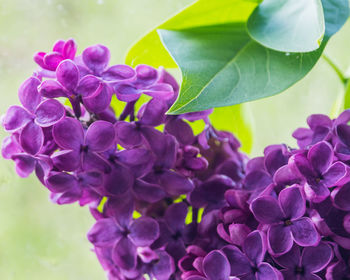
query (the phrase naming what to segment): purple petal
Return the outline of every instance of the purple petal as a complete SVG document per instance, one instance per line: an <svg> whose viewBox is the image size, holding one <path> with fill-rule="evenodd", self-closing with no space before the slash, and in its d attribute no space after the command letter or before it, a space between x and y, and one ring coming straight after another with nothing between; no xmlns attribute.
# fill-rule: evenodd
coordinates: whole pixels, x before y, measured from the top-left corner
<svg viewBox="0 0 350 280"><path fill-rule="evenodd" d="M165 119L165 114L168 108L165 102L159 99L152 99L152 100L148 102L145 106L141 116L139 116L140 122L143 124L153 126L157 126L163 123Z"/></svg>
<svg viewBox="0 0 350 280"><path fill-rule="evenodd" d="M168 194L173 195L189 194L194 188L192 181L181 175L180 175L175 172L168 170L166 171L165 171L159 175L161 187L162 186Z"/></svg>
<svg viewBox="0 0 350 280"><path fill-rule="evenodd" d="M302 194L299 187L297 186L292 186L294 187L289 187L282 190L279 195L279 201L286 218L293 219L299 218L304 215L306 208L306 204L305 199Z"/></svg>
<svg viewBox="0 0 350 280"><path fill-rule="evenodd" d="M172 86L168 84L164 84L160 83L158 84L152 85L148 87L145 89L141 90L142 92L143 93L150 96L154 98L159 98L165 100L171 99L173 97L174 93Z"/></svg>
<svg viewBox="0 0 350 280"><path fill-rule="evenodd" d="M134 69L131 67L127 65L119 64L121 65L116 65L109 67L106 71L102 73L102 78L107 81L118 81L129 80L135 77L136 77L136 73Z"/></svg>
<svg viewBox="0 0 350 280"><path fill-rule="evenodd" d="M50 98L65 97L67 96L67 94L65 90L57 81L53 80L46 80L42 82L38 89L39 93L44 97Z"/></svg>
<svg viewBox="0 0 350 280"><path fill-rule="evenodd" d="M109 62L110 58L110 52L108 48L102 45L98 44L94 45L87 48L83 51L82 56L84 62L87 67L91 69L94 73L99 74L106 68Z"/></svg>
<svg viewBox="0 0 350 280"><path fill-rule="evenodd" d="M53 47L53 51L57 52L62 53L65 42L64 40L58 40L54 43Z"/></svg>
<svg viewBox="0 0 350 280"><path fill-rule="evenodd" d="M67 60L62 61L57 68L56 73L57 79L67 90L71 91L75 90L78 84L79 78L80 77L79 70L75 63L71 60L67 59Z"/></svg>
<svg viewBox="0 0 350 280"><path fill-rule="evenodd" d="M78 177L82 185L84 185L94 187L98 187L102 185L103 181L103 175L101 172L97 171L89 171L87 172L82 172L78 174Z"/></svg>
<svg viewBox="0 0 350 280"><path fill-rule="evenodd" d="M24 127L29 122L32 120L32 116L28 111L23 108L19 106L10 106L7 111L2 121L2 124L7 131L12 132L20 129Z"/></svg>
<svg viewBox="0 0 350 280"><path fill-rule="evenodd" d="M174 136L181 144L186 145L192 145L195 139L191 126L189 124L182 120L177 118L174 118L166 123L165 127L165 131Z"/></svg>
<svg viewBox="0 0 350 280"><path fill-rule="evenodd" d="M16 170L17 174L21 177L27 177L34 171L36 163L36 159L33 157L29 155L25 154L16 154L12 156L12 158L14 161L16 166Z"/></svg>
<svg viewBox="0 0 350 280"><path fill-rule="evenodd" d="M111 217L115 218L118 224L121 228L129 228L131 222L134 209L134 200L130 193L126 193L126 194L116 197L112 198L110 197L105 204L103 213L110 217Z"/></svg>
<svg viewBox="0 0 350 280"><path fill-rule="evenodd" d="M234 246L229 245L224 247L221 250L226 256L229 262L231 269L231 275L236 276L243 275L251 272L251 265L248 259L238 248Z"/></svg>
<svg viewBox="0 0 350 280"><path fill-rule="evenodd" d="M319 243L320 237L311 219L306 217L304 217L294 221L293 222L292 226L291 224L291 229L293 237L296 243L301 246L314 246Z"/></svg>
<svg viewBox="0 0 350 280"><path fill-rule="evenodd" d="M287 252L291 249L293 245L293 241L291 232L291 228L282 224L279 224L275 225L271 225L267 233L268 238L268 242L270 250L273 255L279 255L283 254Z"/></svg>
<svg viewBox="0 0 350 280"><path fill-rule="evenodd" d="M157 70L147 65L137 65L135 69L135 70L137 74L137 83L141 86L148 86L154 83L155 83L158 78L158 74Z"/></svg>
<svg viewBox="0 0 350 280"><path fill-rule="evenodd" d="M321 183L309 185L307 183L305 186L305 192L309 200L310 200L313 202L320 202L322 201L329 196L330 192L329 189L320 182Z"/></svg>
<svg viewBox="0 0 350 280"><path fill-rule="evenodd" d="M283 166L276 171L274 175L273 180L275 183L275 184L283 186L290 185L294 184L299 182L300 180L299 176L293 171L289 165L284 165L286 166Z"/></svg>
<svg viewBox="0 0 350 280"><path fill-rule="evenodd" d="M58 151L56 152L51 156L54 166L60 170L69 171L73 171L77 170L80 166L81 164L81 160L79 151L71 150L61 150L63 151Z"/></svg>
<svg viewBox="0 0 350 280"><path fill-rule="evenodd" d="M266 250L264 242L264 238L263 233L257 230L252 232L246 237L246 238L243 244L243 250L246 255L251 261L253 263L257 265L261 263L263 261L265 254Z"/></svg>
<svg viewBox="0 0 350 280"><path fill-rule="evenodd" d="M350 147L350 126L346 124L341 124L337 126L336 129L337 134L342 143L349 147Z"/></svg>
<svg viewBox="0 0 350 280"><path fill-rule="evenodd" d="M64 58L61 53L54 51L55 52L51 52L45 55L43 58L46 70L47 69L53 71L57 68L59 64Z"/></svg>
<svg viewBox="0 0 350 280"><path fill-rule="evenodd" d="M307 247L303 250L301 258L301 263L309 273L315 273L320 271L325 268L328 264L333 258L333 253L332 249L327 243L321 242L318 246L314 247Z"/></svg>
<svg viewBox="0 0 350 280"><path fill-rule="evenodd" d="M275 270L270 264L266 263L262 263L258 268L258 272L256 273L257 279L258 280L277 280L279 279L277 274Z"/></svg>
<svg viewBox="0 0 350 280"><path fill-rule="evenodd" d="M346 211L350 211L350 183L348 183L344 185L344 186L336 188L332 193L333 201L336 207Z"/></svg>
<svg viewBox="0 0 350 280"><path fill-rule="evenodd" d="M159 259L153 266L152 269L152 273L155 278L155 279L162 280L168 280L174 272L175 270L175 266L173 258L166 252L164 251L157 251L157 252Z"/></svg>
<svg viewBox="0 0 350 280"><path fill-rule="evenodd" d="M44 135L41 127L37 125L33 122L29 122L23 129L20 135L19 142L24 151L30 154L34 155L38 153L42 147L44 142Z"/></svg>
<svg viewBox="0 0 350 280"><path fill-rule="evenodd" d="M279 222L283 220L284 216L280 207L277 200L274 198L270 196L263 196L254 200L251 204L251 210L258 221L265 224L269 224Z"/></svg>
<svg viewBox="0 0 350 280"><path fill-rule="evenodd" d="M47 127L51 126L55 124L65 117L65 109L61 103L56 100L52 99L51 99L43 101L36 109L35 114L36 115L35 122L38 125L42 127Z"/></svg>
<svg viewBox="0 0 350 280"><path fill-rule="evenodd" d="M243 243L247 236L250 232L251 231L249 227L247 225L243 224L231 224L229 227L230 240L232 244L240 246L242 246Z"/></svg>
<svg viewBox="0 0 350 280"><path fill-rule="evenodd" d="M46 54L45 52L38 52L34 54L33 59L41 68L46 68L45 63L44 65L44 61L43 59Z"/></svg>
<svg viewBox="0 0 350 280"><path fill-rule="evenodd" d="M107 194L114 196L119 196L123 194L131 188L134 182L134 179L133 175L128 168L124 167L121 165L114 164L114 165L111 172L105 177L104 185L105 191L106 189ZM118 180L115 179L118 178Z"/></svg>
<svg viewBox="0 0 350 280"><path fill-rule="evenodd" d="M67 117L62 120L53 126L53 137L56 143L62 148L67 149L79 150L81 145L83 144L84 138L84 132L81 123L77 120L70 117Z"/></svg>
<svg viewBox="0 0 350 280"><path fill-rule="evenodd" d="M326 172L330 166L333 161L333 151L332 146L328 143L324 141L316 144L312 147L310 149L308 153L308 159L315 170L320 174L322 174Z"/></svg>
<svg viewBox="0 0 350 280"><path fill-rule="evenodd" d="M62 48L62 53L64 57L70 59L74 59L77 49L77 45L73 39L68 39L64 44Z"/></svg>
<svg viewBox="0 0 350 280"><path fill-rule="evenodd" d="M243 183L244 184L244 188L249 191L253 191L257 190L264 189L270 184L272 183L272 179L270 175L267 173L261 170L254 170L246 175L246 176Z"/></svg>
<svg viewBox="0 0 350 280"><path fill-rule="evenodd" d="M89 127L86 133L85 140L86 145L88 145L89 149L90 149L97 152L102 152L107 150L114 144L115 136L115 132L113 124L110 123L105 121L94 121Z"/></svg>
<svg viewBox="0 0 350 280"><path fill-rule="evenodd" d="M84 76L79 82L76 92L83 97L89 97L95 95L97 90L101 85L101 81L95 76L89 74L89 75Z"/></svg>
<svg viewBox="0 0 350 280"><path fill-rule="evenodd" d="M281 167L287 164L288 160L288 157L285 155L284 154L283 146L281 147L282 146L278 147L278 148L268 152L265 157L265 166L268 172L272 175L274 175L277 170Z"/></svg>
<svg viewBox="0 0 350 280"><path fill-rule="evenodd" d="M158 223L154 219L147 217L142 217L140 218L135 220L132 224L129 230L130 230L130 234L128 236L137 247L141 247L150 246L159 236L159 227Z"/></svg>
<svg viewBox="0 0 350 280"><path fill-rule="evenodd" d="M116 85L115 84L114 88L117 97L119 101L129 102L137 100L141 95L142 92L134 86L132 84L124 83L120 83Z"/></svg>
<svg viewBox="0 0 350 280"><path fill-rule="evenodd" d="M94 94L88 97L83 97L83 102L86 108L87 109L92 112L97 114L102 112L106 109L107 109L111 102L112 95L113 91L111 87L109 85L105 84L101 84Z"/></svg>
<svg viewBox="0 0 350 280"><path fill-rule="evenodd" d="M119 241L122 236L122 235L114 219L110 218L105 218L107 219L101 219L97 221L94 225L89 231L87 235L88 240L95 246L100 247L104 247L111 246L116 243L115 242Z"/></svg>
<svg viewBox="0 0 350 280"><path fill-rule="evenodd" d="M310 115L307 119L307 122L310 128L313 130L320 126L327 127L331 127L332 125L332 121L328 116L320 114L312 114L314 115Z"/></svg>
<svg viewBox="0 0 350 280"><path fill-rule="evenodd" d="M185 221L188 211L188 206L183 202L179 203L175 203L168 207L165 214L165 219L168 225L174 232L175 233L179 231L182 231L185 225Z"/></svg>
<svg viewBox="0 0 350 280"><path fill-rule="evenodd" d="M140 148L134 148L136 149L125 150L118 152L117 152L115 156L118 161L126 165L131 169L134 174L136 178L140 178L144 176L151 171L152 167L153 169L154 158L151 152L148 150Z"/></svg>
<svg viewBox="0 0 350 280"><path fill-rule="evenodd" d="M323 174L323 178L322 183L327 187L332 187L338 184L341 179L347 174L347 167L344 163L340 162L335 162L335 163L331 165L327 172Z"/></svg>
<svg viewBox="0 0 350 280"><path fill-rule="evenodd" d="M18 142L17 136L16 138L15 135L11 135L4 138L2 144L1 148L1 152L2 156L6 159L11 159L12 155L17 154L22 152L22 151Z"/></svg>
<svg viewBox="0 0 350 280"><path fill-rule="evenodd" d="M110 163L106 158L101 155L97 153L92 151L87 151L89 152L85 152L81 153L82 166L84 170L97 170L101 172L109 173L111 171L111 167Z"/></svg>
<svg viewBox="0 0 350 280"><path fill-rule="evenodd" d="M175 138L170 135L165 135L159 131L153 128L149 127L142 127L142 134L146 139L149 145L156 156L156 160L155 165L165 168L173 168L175 164L177 148L177 144Z"/></svg>
<svg viewBox="0 0 350 280"><path fill-rule="evenodd" d="M141 144L142 142L142 136L140 131L139 131L134 123L130 123L122 121L120 121L115 124L115 129L117 142L121 145L126 148L137 146Z"/></svg>
<svg viewBox="0 0 350 280"><path fill-rule="evenodd" d="M312 179L317 177L317 175L310 163L308 159L302 154L298 154L294 156L294 163L297 168L302 175L307 179L312 178Z"/></svg>
<svg viewBox="0 0 350 280"><path fill-rule="evenodd" d="M78 184L77 179L72 175L67 173L61 172L56 172L58 173L53 173L49 175L45 182L47 187L51 192L58 193L62 193L68 191L72 188L76 187Z"/></svg>
<svg viewBox="0 0 350 280"><path fill-rule="evenodd" d="M150 203L154 203L160 200L166 196L166 193L157 185L148 183L144 181L140 180L136 180L133 187L133 192L136 198L142 201L145 201Z"/></svg>
<svg viewBox="0 0 350 280"><path fill-rule="evenodd" d="M230 273L230 265L225 255L219 251L217 250L213 250L215 251L212 251L204 258L203 263L203 270L208 280L225 280L229 279Z"/></svg>
<svg viewBox="0 0 350 280"><path fill-rule="evenodd" d="M290 268L294 270L295 267L300 265L300 260L301 256L300 255L300 250L298 246L296 245L294 245L291 250L284 254L280 256L276 257L274 257L274 260L281 266L285 268Z"/></svg>
<svg viewBox="0 0 350 280"><path fill-rule="evenodd" d="M113 249L112 254L112 258L115 264L119 267L126 270L130 270L135 268L137 260L137 257L136 248L132 242L128 238L122 237L116 244Z"/></svg>
<svg viewBox="0 0 350 280"><path fill-rule="evenodd" d="M63 193L51 193L50 197L52 202L57 204L60 205L73 203L79 200L82 196L82 189L79 187L74 187L76 188L72 188L68 191Z"/></svg>
<svg viewBox="0 0 350 280"><path fill-rule="evenodd" d="M40 102L41 101L41 97L39 93L38 92L38 87L41 83L40 80L34 77L29 78L23 82L19 89L18 93L19 99L23 106L31 112L34 112L35 109Z"/></svg>

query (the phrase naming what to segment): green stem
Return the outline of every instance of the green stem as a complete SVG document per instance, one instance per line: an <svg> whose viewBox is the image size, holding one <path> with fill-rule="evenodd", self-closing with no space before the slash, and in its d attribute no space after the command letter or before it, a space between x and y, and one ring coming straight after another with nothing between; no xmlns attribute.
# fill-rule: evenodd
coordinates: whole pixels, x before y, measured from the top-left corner
<svg viewBox="0 0 350 280"><path fill-rule="evenodd" d="M346 109L350 108L350 81L349 78L345 84L344 102L344 109Z"/></svg>
<svg viewBox="0 0 350 280"><path fill-rule="evenodd" d="M329 64L336 73L344 85L345 87L348 81L348 80L344 75L342 71L340 69L327 55L323 54L322 55L323 59Z"/></svg>

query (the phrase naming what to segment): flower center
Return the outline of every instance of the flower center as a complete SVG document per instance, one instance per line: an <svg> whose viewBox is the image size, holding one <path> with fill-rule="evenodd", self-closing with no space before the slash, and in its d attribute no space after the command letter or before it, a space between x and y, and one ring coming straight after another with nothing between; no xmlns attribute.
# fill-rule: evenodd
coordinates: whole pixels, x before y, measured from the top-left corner
<svg viewBox="0 0 350 280"><path fill-rule="evenodd" d="M304 275L305 271L303 267L297 266L295 268L295 274Z"/></svg>
<svg viewBox="0 0 350 280"><path fill-rule="evenodd" d="M177 240L181 238L182 234L180 231L177 231L173 236L172 234L172 238L175 240Z"/></svg>
<svg viewBox="0 0 350 280"><path fill-rule="evenodd" d="M284 221L284 225L287 226L291 226L292 225L292 221L289 219L288 219Z"/></svg>
<svg viewBox="0 0 350 280"><path fill-rule="evenodd" d="M80 151L85 153L88 152L88 146L86 145L81 145L80 150Z"/></svg>

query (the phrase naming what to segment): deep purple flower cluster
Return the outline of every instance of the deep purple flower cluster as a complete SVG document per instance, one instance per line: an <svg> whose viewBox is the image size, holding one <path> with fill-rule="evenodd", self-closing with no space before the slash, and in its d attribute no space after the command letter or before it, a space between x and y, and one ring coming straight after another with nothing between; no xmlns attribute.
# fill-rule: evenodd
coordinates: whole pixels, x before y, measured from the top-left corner
<svg viewBox="0 0 350 280"><path fill-rule="evenodd" d="M263 156L249 160L239 151L240 143L231 133L216 130L209 121L211 110L174 116L165 114L176 98L179 88L174 78L162 68L156 69L146 65L139 65L134 69L126 65L108 66L111 52L103 45L90 46L77 56L75 41L57 41L50 53L39 52L33 58L40 68L20 86L19 97L22 106L11 106L3 118L2 125L12 135L4 139L2 150L3 157L14 160L18 176L25 177L34 172L50 192L50 199L59 205L77 202L82 206L87 204L96 222L88 233L88 238L109 280L154 279L208 280L257 279L261 280L286 279L350 279L350 125L350 111L346 111L334 120L322 115L311 115L308 120L309 127L296 130L293 135L298 140L299 150L282 145L273 145L266 148ZM194 135L190 122L204 122L202 133ZM139 107L140 97L147 95L149 100Z"/></svg>

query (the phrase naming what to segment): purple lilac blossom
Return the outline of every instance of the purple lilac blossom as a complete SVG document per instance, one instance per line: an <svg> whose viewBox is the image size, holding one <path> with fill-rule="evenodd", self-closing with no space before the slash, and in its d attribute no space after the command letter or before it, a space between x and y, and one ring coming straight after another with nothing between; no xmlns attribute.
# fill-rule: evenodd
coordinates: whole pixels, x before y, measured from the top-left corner
<svg viewBox="0 0 350 280"><path fill-rule="evenodd" d="M34 172L42 184L49 190L51 201L57 204L77 203L88 207L96 222L88 233L88 239L109 280L216 280L325 279L329 280L350 279L350 172L350 111L346 110L335 120L323 115L311 115L307 121L309 128L299 128L293 134L300 148L294 149L285 145L269 145L263 152L263 156L250 159L239 150L240 142L229 132L216 130L210 120L211 110L174 116L165 114L178 96L179 86L174 78L163 68L156 69L147 65L139 65L134 68L123 64L109 65L111 56L109 49L99 44L88 47L79 55L73 39L56 41L51 53L39 52L33 56L40 68L21 85L18 94L21 105L11 106L2 119L2 125L10 135L3 140L2 157L13 160L17 174L23 178ZM202 122L205 126L199 134L193 133L192 122ZM139 104L141 95L146 102ZM113 94L119 102L115 104Z"/></svg>

